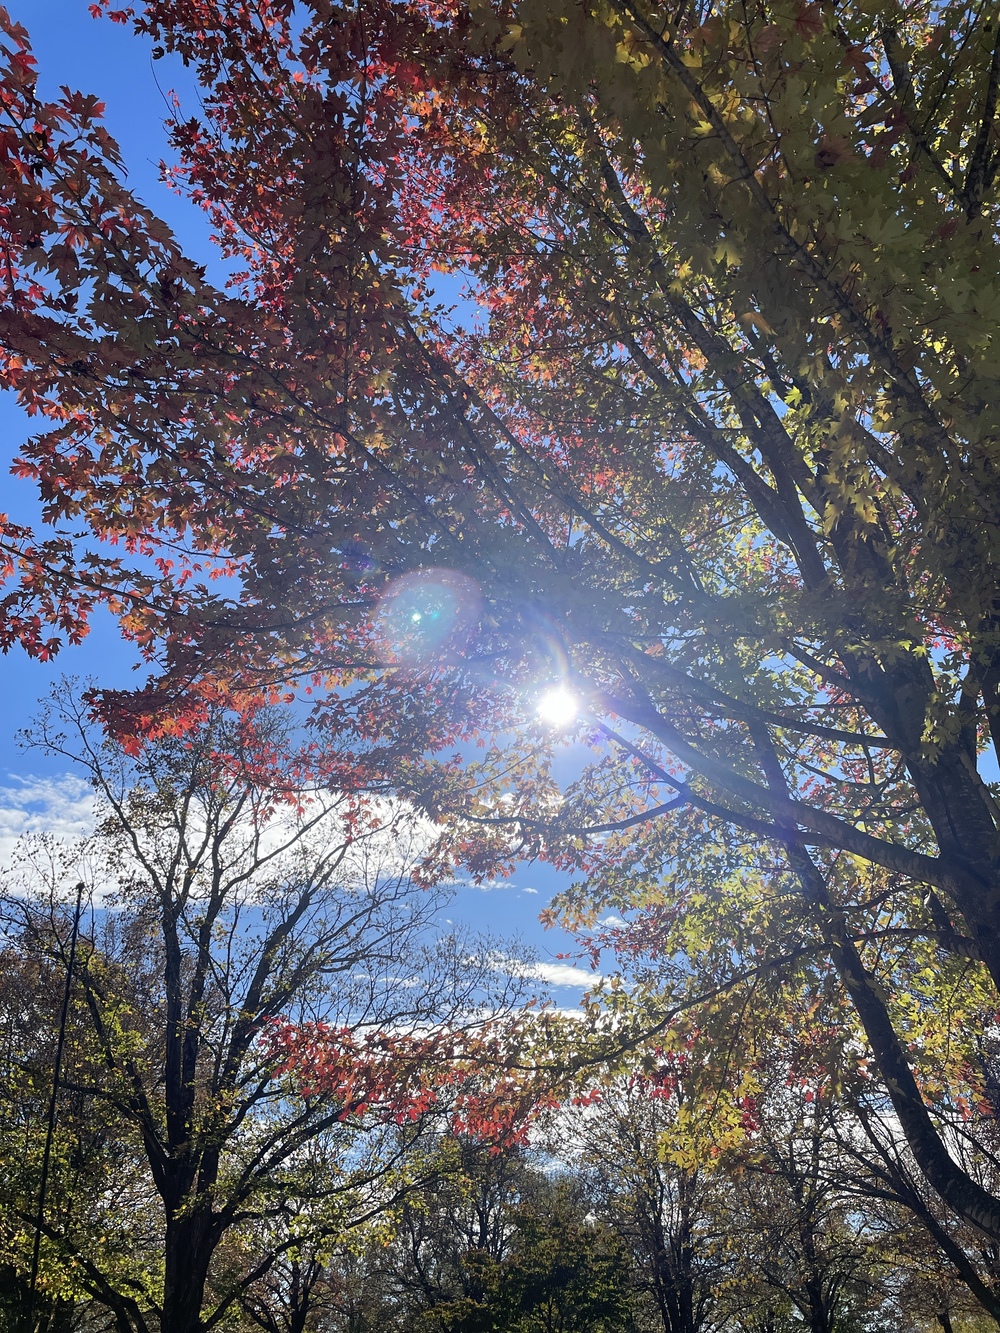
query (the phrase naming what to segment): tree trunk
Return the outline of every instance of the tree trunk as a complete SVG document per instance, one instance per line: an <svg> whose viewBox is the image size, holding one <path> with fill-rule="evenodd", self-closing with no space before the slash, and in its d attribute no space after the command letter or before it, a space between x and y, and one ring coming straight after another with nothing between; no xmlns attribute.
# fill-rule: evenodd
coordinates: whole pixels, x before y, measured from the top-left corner
<svg viewBox="0 0 1000 1333"><path fill-rule="evenodd" d="M212 1232L213 1220L208 1201L199 1200L190 1213L168 1215L165 1239L165 1264L163 1309L160 1333L200 1333L202 1308L209 1264L214 1247Z"/></svg>
<svg viewBox="0 0 1000 1333"><path fill-rule="evenodd" d="M811 1333L831 1333L832 1323L832 1313L824 1296L822 1278L814 1274L806 1280L806 1298L808 1307L807 1320Z"/></svg>

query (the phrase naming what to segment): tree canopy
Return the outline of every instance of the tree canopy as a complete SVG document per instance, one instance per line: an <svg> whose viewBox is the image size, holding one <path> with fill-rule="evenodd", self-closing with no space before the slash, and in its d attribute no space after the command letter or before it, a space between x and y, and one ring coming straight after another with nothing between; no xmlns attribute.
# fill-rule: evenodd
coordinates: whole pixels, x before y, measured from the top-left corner
<svg viewBox="0 0 1000 1333"><path fill-rule="evenodd" d="M312 765L340 786L392 786L441 821L442 839L427 874L460 857L483 873L540 852L587 876L564 910L583 928L609 903L628 913L612 944L652 958L649 1031L706 994L768 999L762 975L803 999L838 979L920 1169L956 1216L1000 1240L1000 1202L955 1153L947 1117L985 1103L989 1072L977 1039L994 1020L1000 983L1000 814L989 775L1000 741L1000 627L997 603L997 123L1000 35L991 5L874 0L870 3L434 3L153 0L110 13L195 67L203 105L174 117L172 181L207 210L235 277L220 293L122 183L93 98L39 102L25 33L6 21L3 374L44 428L26 446L18 470L40 487L52 536L6 528L8 640L48 654L54 630L77 637L95 600L108 602L157 667L148 691L103 702L122 735L184 724L219 697L247 706L302 684L317 691ZM553 686L571 695L595 762L562 792L535 701ZM444 309L442 275L459 275L479 307L474 317ZM840 1054L855 1062L841 1010Z"/></svg>

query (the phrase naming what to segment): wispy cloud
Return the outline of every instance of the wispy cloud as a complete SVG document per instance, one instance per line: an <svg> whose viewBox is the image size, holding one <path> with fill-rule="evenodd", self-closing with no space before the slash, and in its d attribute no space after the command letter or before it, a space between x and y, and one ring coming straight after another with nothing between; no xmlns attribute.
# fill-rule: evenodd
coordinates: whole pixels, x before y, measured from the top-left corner
<svg viewBox="0 0 1000 1333"><path fill-rule="evenodd" d="M0 786L0 863L8 864L19 839L28 834L48 834L60 841L70 842L91 833L94 823L94 792L88 783L70 774L49 778L7 774L7 785Z"/></svg>
<svg viewBox="0 0 1000 1333"><path fill-rule="evenodd" d="M477 883L467 878L451 877L441 881L442 887L451 888L459 890L466 889L481 893L487 893L495 891L513 891L519 887L508 879L492 879ZM530 889L525 892L538 892Z"/></svg>

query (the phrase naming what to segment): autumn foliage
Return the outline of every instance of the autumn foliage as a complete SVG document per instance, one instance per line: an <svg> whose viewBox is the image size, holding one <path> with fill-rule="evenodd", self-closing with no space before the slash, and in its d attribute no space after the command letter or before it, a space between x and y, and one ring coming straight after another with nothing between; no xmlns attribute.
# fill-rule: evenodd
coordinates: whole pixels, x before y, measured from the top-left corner
<svg viewBox="0 0 1000 1333"><path fill-rule="evenodd" d="M113 607L154 668L147 691L103 700L119 731L148 734L188 725L218 699L248 710L298 688L314 691L312 770L340 788L395 788L438 821L442 837L423 868L430 879L461 859L483 876L538 853L584 876L562 918L591 932L608 906L625 915L610 943L647 969L641 996L607 998L651 1034L692 1005L760 1017L776 994L834 1008L829 1048L848 1064L863 1040L917 1161L954 1215L998 1238L1000 1202L955 1153L946 1118L989 1082L975 1037L994 1021L1000 977L1000 815L981 757L1000 745L998 605L997 114L1000 38L984 8L917 3L654 6L638 0L244 5L233 0L156 0L111 13L196 69L203 105L173 118L171 180L209 215L232 279L219 291L124 186L92 99L38 100L26 34L6 21L3 340L6 380L39 424L16 468L40 489L52 535L5 529L7 640L43 656L82 632L96 600ZM595 761L563 792L534 702L552 684L572 691ZM967 1036L954 1043L946 999L960 989ZM477 308L443 309L456 278Z"/></svg>

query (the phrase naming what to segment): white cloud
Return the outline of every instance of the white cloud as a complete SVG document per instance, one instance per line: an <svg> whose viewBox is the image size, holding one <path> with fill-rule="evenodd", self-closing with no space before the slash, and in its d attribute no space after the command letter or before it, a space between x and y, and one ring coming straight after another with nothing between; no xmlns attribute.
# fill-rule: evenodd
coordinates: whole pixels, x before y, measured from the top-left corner
<svg viewBox="0 0 1000 1333"><path fill-rule="evenodd" d="M542 980L557 988L590 988L603 978L592 969L557 963L536 963L526 967L524 975Z"/></svg>
<svg viewBox="0 0 1000 1333"><path fill-rule="evenodd" d="M521 890L522 893L532 895L538 895L539 892L536 888L526 887Z"/></svg>
<svg viewBox="0 0 1000 1333"><path fill-rule="evenodd" d="M47 834L59 841L70 842L90 834L94 824L94 791L88 783L70 774L47 778L8 774L8 782L12 784L0 787L0 864L9 864L18 840L26 834Z"/></svg>
<svg viewBox="0 0 1000 1333"><path fill-rule="evenodd" d="M70 845L94 833L98 800L91 783L69 772L51 777L7 773L5 785L0 785L0 867L12 867L21 840L30 835L45 835L57 844ZM408 819L409 807L386 799L371 808L385 819L385 827L356 842L354 856L349 855L344 867L344 881L362 887L370 885L376 877L387 879L405 875L425 849L427 820ZM276 853L294 843L299 814L291 809L280 808L259 834L262 853ZM99 897L112 886L105 880L99 858L88 862L88 882L92 882ZM237 825L230 840L233 857L241 855L252 830L248 821ZM312 795L306 794L307 817L320 811ZM333 829L341 830L334 799L330 813ZM190 817L190 829L201 828L197 810ZM331 836L329 825L322 836Z"/></svg>
<svg viewBox="0 0 1000 1333"><path fill-rule="evenodd" d="M468 889L477 892L488 893L494 891L508 891L515 887L509 880L501 879L493 879L484 881L480 883L476 883L468 879L452 877L441 881L441 887L460 889ZM538 892L530 889L525 892Z"/></svg>
<svg viewBox="0 0 1000 1333"><path fill-rule="evenodd" d="M626 927L627 923L624 919L616 915L612 914L604 918L600 923L603 927L618 928Z"/></svg>
<svg viewBox="0 0 1000 1333"><path fill-rule="evenodd" d="M590 969L557 962L528 962L497 954L490 965L497 971L505 972L510 976L543 982L555 988L589 989L602 979L600 974Z"/></svg>

